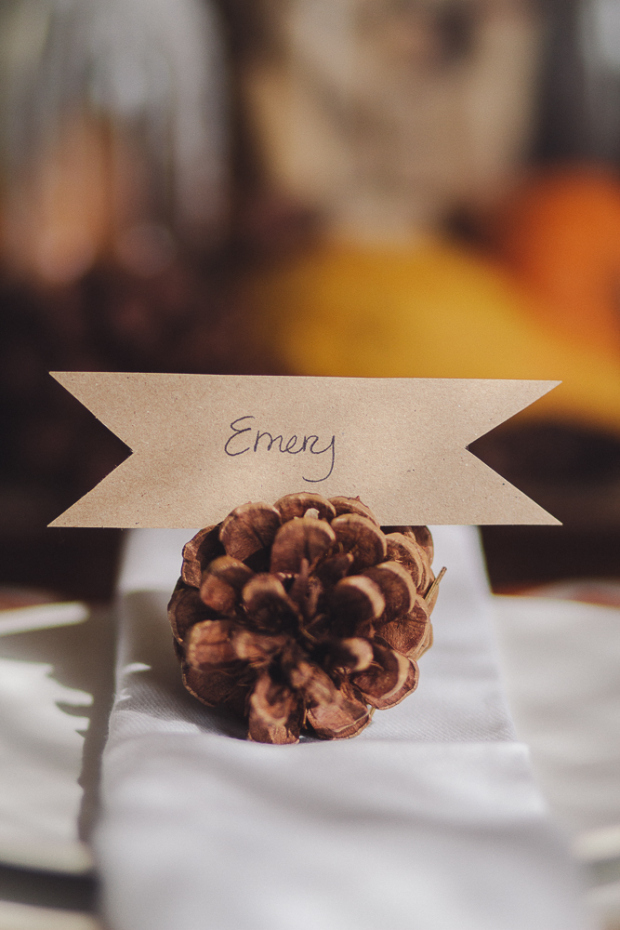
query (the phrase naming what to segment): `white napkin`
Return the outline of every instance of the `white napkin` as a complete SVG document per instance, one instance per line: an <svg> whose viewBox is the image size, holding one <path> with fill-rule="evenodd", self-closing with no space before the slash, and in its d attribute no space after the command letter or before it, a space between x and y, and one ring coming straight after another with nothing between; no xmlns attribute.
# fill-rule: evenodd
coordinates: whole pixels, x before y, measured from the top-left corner
<svg viewBox="0 0 620 930"><path fill-rule="evenodd" d="M495 597L493 601L508 693L519 732L532 748L532 759L537 777L557 817L573 836L620 823L620 608L539 597Z"/></svg>
<svg viewBox="0 0 620 930"><path fill-rule="evenodd" d="M580 884L531 777L526 747L516 742L499 681L490 625L490 601L475 530L446 527L435 529L436 567L449 566L434 615L435 645L422 659L420 689L395 709L376 713L370 726L352 741L307 741L295 746L263 746L239 740L240 728L225 714L205 709L182 689L164 609L180 567L180 549L192 532L136 530L130 539L121 580L121 645L116 698L104 760L104 810L96 841L108 918L113 930L387 930L398 927L434 930L583 930L587 923L580 905Z"/></svg>

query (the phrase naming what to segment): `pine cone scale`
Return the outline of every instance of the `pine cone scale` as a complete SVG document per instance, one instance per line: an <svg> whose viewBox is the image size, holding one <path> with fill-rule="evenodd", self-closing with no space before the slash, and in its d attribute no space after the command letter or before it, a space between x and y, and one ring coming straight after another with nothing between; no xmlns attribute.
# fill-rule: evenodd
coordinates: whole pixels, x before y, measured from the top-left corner
<svg viewBox="0 0 620 930"><path fill-rule="evenodd" d="M184 583L195 587L200 587L202 569L201 565L209 563L219 555L223 555L225 551L219 537L219 524L203 529L187 543L183 549L183 560L181 576Z"/></svg>
<svg viewBox="0 0 620 930"><path fill-rule="evenodd" d="M365 571L364 576L370 578L379 587L385 603L385 607L382 616L387 621L408 614L412 609L416 595L416 588L409 573L399 562L387 561Z"/></svg>
<svg viewBox="0 0 620 930"><path fill-rule="evenodd" d="M195 697L209 707L228 707L240 714L244 713L247 694L251 683L241 684L234 669L225 670L212 667L204 672L185 663L182 668L183 676L183 682L187 690Z"/></svg>
<svg viewBox="0 0 620 930"><path fill-rule="evenodd" d="M295 517L280 528L276 534L272 547L270 568L271 572L281 572L289 574L299 573L304 558L311 567L334 546L336 538L334 532L328 522L307 518Z"/></svg>
<svg viewBox="0 0 620 930"><path fill-rule="evenodd" d="M327 739L342 738L348 738L356 734L370 722L371 712L364 702L356 697L352 692L344 689L337 693L336 699L328 703L314 704L308 708L306 718L309 725L317 736Z"/></svg>
<svg viewBox="0 0 620 930"><path fill-rule="evenodd" d="M369 669L352 676L352 681L368 702L377 709L384 709L398 703L414 690L418 681L418 670L416 665L404 656L388 647L383 647L378 644L373 644L374 660Z"/></svg>
<svg viewBox="0 0 620 930"><path fill-rule="evenodd" d="M289 688L280 684L276 684L268 673L264 672L259 677L250 698L249 706L248 735L252 741L280 744L298 742L303 716L300 698Z"/></svg>
<svg viewBox="0 0 620 930"><path fill-rule="evenodd" d="M206 620L195 624L191 629L186 640L185 658L189 665L203 672L211 667L216 667L226 665L236 661L238 657L231 641L232 625L229 620Z"/></svg>
<svg viewBox="0 0 620 930"><path fill-rule="evenodd" d="M352 571L357 572L370 567L384 560L387 550L387 544L384 535L376 524L368 518L355 513L343 513L334 519L331 525L336 537L339 546L352 557Z"/></svg>
<svg viewBox="0 0 620 930"><path fill-rule="evenodd" d="M247 504L233 510L224 521L220 531L220 540L227 554L243 561L257 552L270 546L281 524L280 514L276 509L265 504Z"/></svg>

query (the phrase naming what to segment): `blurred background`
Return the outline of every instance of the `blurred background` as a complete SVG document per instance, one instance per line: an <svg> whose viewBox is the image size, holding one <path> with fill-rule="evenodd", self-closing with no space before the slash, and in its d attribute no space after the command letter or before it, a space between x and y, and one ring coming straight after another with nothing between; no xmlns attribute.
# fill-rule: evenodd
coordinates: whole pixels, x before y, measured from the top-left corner
<svg viewBox="0 0 620 930"><path fill-rule="evenodd" d="M619 602L620 541L620 4L617 0L216 0L0 0L0 580L7 605L47 596L107 601L113 591L121 531L45 529L45 525L125 458L127 449L48 376L49 370L71 370L558 379L564 384L533 407L473 445L474 452L563 521L564 527L487 527L483 534L492 586L501 593L565 579L607 579L586 596Z"/></svg>
<svg viewBox="0 0 620 930"><path fill-rule="evenodd" d="M474 443L471 450L562 521L562 527L482 527L482 538L494 593L549 594L564 604L523 597L494 599L509 699L541 782L565 830L581 837L580 859L590 863L601 926L620 928L620 828L618 824L618 612L601 605L620 605L620 0L0 0L0 607L79 599L90 606L68 604L3 613L2 694L8 733L0 733L6 764L2 826L17 823L17 809L36 833L36 857L0 851L0 878L8 901L93 911L96 892L88 850L73 837L78 809L81 836L88 838L113 686L113 627L110 609L124 532L45 527L125 458L129 450L48 375L49 370L552 379L563 384L528 410ZM41 858L40 832L49 826L40 812L63 815L50 858ZM93 697L84 751L77 733ZM31 926L53 927L49 911ZM83 915L82 930L101 926Z"/></svg>

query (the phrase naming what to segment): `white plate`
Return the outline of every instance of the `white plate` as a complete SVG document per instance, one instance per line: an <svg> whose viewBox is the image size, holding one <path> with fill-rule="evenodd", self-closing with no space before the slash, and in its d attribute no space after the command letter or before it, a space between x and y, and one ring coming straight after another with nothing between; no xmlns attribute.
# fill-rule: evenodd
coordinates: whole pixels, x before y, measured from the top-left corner
<svg viewBox="0 0 620 930"><path fill-rule="evenodd" d="M111 627L109 618L81 603L70 602L29 607L0 612L0 862L14 866L72 874L86 873L92 869L92 857L87 844L80 837L80 820L85 826L91 808L98 766L94 759L92 723L107 714L106 695L111 683Z"/></svg>

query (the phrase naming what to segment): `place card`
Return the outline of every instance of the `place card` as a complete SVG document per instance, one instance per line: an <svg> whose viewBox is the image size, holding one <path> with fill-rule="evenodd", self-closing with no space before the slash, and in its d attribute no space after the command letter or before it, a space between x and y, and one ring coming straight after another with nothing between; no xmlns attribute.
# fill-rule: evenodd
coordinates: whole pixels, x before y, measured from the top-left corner
<svg viewBox="0 0 620 930"><path fill-rule="evenodd" d="M130 447L132 454L93 489L49 525L57 527L197 527L219 522L239 501L273 501L290 492L313 491L326 496L360 496L383 524L559 524L552 516L468 451L468 445L557 386L558 381L458 379L349 378L77 372L52 372L52 376Z"/></svg>

